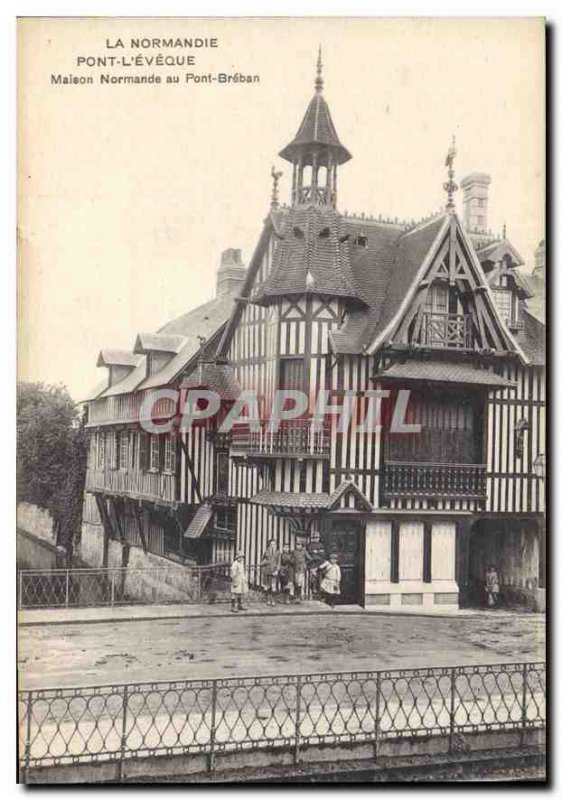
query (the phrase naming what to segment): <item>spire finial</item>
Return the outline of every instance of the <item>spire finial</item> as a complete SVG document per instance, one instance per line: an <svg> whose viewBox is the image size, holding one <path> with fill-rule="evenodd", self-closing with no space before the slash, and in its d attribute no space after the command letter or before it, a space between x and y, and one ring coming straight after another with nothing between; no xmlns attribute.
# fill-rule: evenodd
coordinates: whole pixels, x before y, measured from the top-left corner
<svg viewBox="0 0 562 800"><path fill-rule="evenodd" d="M317 73L315 81L315 88L317 93L321 93L323 91L324 81L322 75L323 64L322 63L322 48L320 44L318 52L317 67Z"/></svg>
<svg viewBox="0 0 562 800"><path fill-rule="evenodd" d="M453 213L455 209L453 198L453 194L458 190L458 186L454 179L455 175L454 168L454 160L457 154L456 145L456 140L455 135L453 135L451 145L449 148L445 164L448 168L448 181L443 184L443 187L447 193L447 201L446 208L449 213Z"/></svg>
<svg viewBox="0 0 562 800"><path fill-rule="evenodd" d="M273 181L271 199L271 208L279 208L279 195L278 188L279 180L283 173L280 171L276 171L273 165L271 169L271 174Z"/></svg>
<svg viewBox="0 0 562 800"><path fill-rule="evenodd" d="M502 229L502 239L505 241L507 237L506 235L507 231L506 224L504 221Z"/></svg>

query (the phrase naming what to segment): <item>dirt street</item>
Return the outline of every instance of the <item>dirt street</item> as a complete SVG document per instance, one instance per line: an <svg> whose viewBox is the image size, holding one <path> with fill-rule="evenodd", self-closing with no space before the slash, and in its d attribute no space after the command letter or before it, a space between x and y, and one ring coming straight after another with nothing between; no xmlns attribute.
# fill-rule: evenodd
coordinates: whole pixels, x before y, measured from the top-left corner
<svg viewBox="0 0 562 800"><path fill-rule="evenodd" d="M20 688L65 687L113 683L252 675L422 667L433 665L473 664L544 659L544 619L538 615L517 614L512 617L446 618L343 615L334 614L289 617L225 617L205 619L173 619L23 627L19 633Z"/></svg>

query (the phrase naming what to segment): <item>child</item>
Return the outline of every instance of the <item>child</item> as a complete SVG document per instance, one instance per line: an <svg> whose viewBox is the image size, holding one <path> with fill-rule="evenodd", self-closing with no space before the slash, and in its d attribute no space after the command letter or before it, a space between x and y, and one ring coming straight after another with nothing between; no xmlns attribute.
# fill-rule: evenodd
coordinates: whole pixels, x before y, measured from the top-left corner
<svg viewBox="0 0 562 800"><path fill-rule="evenodd" d="M262 586L266 596L266 604L269 606L275 606L274 595L280 561L280 554L276 547L275 539L270 539L267 548L262 557L261 564L262 580L261 578Z"/></svg>
<svg viewBox="0 0 562 800"><path fill-rule="evenodd" d="M321 590L328 605L333 609L335 604L336 597L340 594L341 571L337 562L338 558L337 553L331 553L329 561L325 561L320 565L318 569L323 572L323 576L320 586Z"/></svg>
<svg viewBox="0 0 562 800"><path fill-rule="evenodd" d="M246 574L244 562L244 553L238 552L234 561L231 567L231 611L235 612L240 611L245 611L246 607L243 604L243 598L248 594L248 580Z"/></svg>
<svg viewBox="0 0 562 800"><path fill-rule="evenodd" d="M294 564L293 555L290 551L289 545L285 543L280 557L279 576L280 588L283 595L283 599L285 604L290 602L294 595Z"/></svg>
<svg viewBox="0 0 562 800"><path fill-rule="evenodd" d="M495 607L498 605L500 589L498 574L495 565L489 565L485 578L485 589L487 596L487 605L490 607Z"/></svg>
<svg viewBox="0 0 562 800"><path fill-rule="evenodd" d="M302 597L302 591L304 583L304 578L307 565L311 558L307 551L304 547L302 542L297 541L295 545L295 549L292 554L293 560L295 601L300 604Z"/></svg>

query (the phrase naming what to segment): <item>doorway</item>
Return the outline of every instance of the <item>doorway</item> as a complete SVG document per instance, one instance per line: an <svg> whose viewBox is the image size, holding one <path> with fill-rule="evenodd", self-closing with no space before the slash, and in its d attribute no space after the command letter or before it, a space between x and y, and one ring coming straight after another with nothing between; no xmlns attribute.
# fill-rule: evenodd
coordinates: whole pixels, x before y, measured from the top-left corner
<svg viewBox="0 0 562 800"><path fill-rule="evenodd" d="M336 602L340 604L356 604L364 606L364 551L365 547L364 536L364 523L359 520L344 518L339 519L333 517L324 519L322 525L321 538L327 557L333 552L337 553L341 574L340 596Z"/></svg>

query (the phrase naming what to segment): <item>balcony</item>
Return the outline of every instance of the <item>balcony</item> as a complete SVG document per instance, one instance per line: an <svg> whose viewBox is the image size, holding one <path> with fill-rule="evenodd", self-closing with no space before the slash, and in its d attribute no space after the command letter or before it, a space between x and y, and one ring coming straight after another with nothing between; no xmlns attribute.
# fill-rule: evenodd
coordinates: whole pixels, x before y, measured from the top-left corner
<svg viewBox="0 0 562 800"><path fill-rule="evenodd" d="M387 498L399 498L406 497L475 499L483 500L486 496L486 466L481 464L441 464L414 462L385 462L383 469L382 486L382 495Z"/></svg>
<svg viewBox="0 0 562 800"><path fill-rule="evenodd" d="M473 321L471 315L455 314L436 312L424 312L421 326L419 344L430 347L471 349L473 345Z"/></svg>
<svg viewBox="0 0 562 800"><path fill-rule="evenodd" d="M268 431L266 424L260 423L260 431L252 431L249 425L242 427L235 428L232 433L232 449L233 455L239 453L264 458L289 456L303 458L328 457L330 452L330 435L329 424L312 419L284 421L277 432Z"/></svg>
<svg viewBox="0 0 562 800"><path fill-rule="evenodd" d="M134 471L115 469L88 469L85 488L91 492L106 492L110 494L129 496L135 498L143 498L155 501L162 501L170 503L175 501L175 475L170 473L143 471Z"/></svg>

